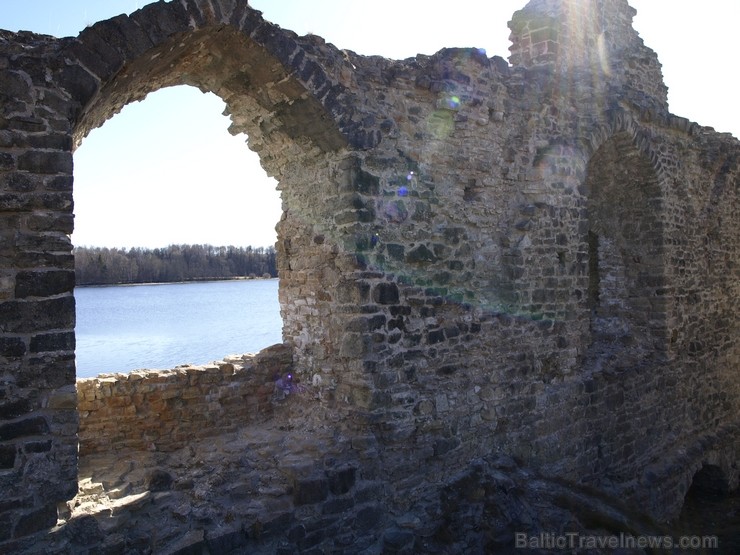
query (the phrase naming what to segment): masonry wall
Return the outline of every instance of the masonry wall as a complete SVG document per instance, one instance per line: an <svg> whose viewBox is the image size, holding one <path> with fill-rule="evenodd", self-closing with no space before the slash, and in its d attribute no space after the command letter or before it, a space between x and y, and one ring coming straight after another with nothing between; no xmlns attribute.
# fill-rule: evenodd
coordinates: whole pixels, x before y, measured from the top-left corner
<svg viewBox="0 0 740 555"><path fill-rule="evenodd" d="M735 428L740 401L739 260L738 140L669 113L658 59L630 26L634 11L623 0L534 0L513 16L511 62L470 48L445 49L434 55L395 61L338 50L318 37L299 37L263 21L244 1L192 0L150 5L135 14L94 25L73 40L2 32L3 113L0 122L1 167L0 330L4 423L0 427L2 482L11 503L1 511L7 539L50 527L56 503L73 495L77 423L74 393L74 308L71 246L73 145L127 103L165 85L188 84L217 93L226 101L235 132L245 132L268 173L279 180L284 212L277 229L284 341L293 351L296 375L317 389L306 421L324 418L344 434L373 438L393 509L403 511L484 456L512 456L543 473L639 502L659 520L677 513L693 473L706 461L720 462L730 484L737 484ZM164 381L175 386L183 376L175 373ZM120 380L120 395L134 399Z"/></svg>
<svg viewBox="0 0 740 555"><path fill-rule="evenodd" d="M292 350L277 344L255 356L250 355L205 366L184 366L172 370L136 372L101 376L77 380L79 423L79 456L147 451L170 452L184 447L190 442L231 432L270 419L275 400L282 400L297 384L292 381Z"/></svg>

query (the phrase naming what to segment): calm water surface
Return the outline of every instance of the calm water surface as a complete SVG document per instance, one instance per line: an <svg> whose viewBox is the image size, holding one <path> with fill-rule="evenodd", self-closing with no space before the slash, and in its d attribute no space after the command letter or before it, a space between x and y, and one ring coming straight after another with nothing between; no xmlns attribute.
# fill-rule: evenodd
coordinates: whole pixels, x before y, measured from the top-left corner
<svg viewBox="0 0 740 555"><path fill-rule="evenodd" d="M281 341L282 322L279 312L277 279L97 287L80 287L75 289L77 317L76 336L77 377L87 377L110 372L127 372L134 369L168 369L183 363L204 364L231 354L254 352Z"/></svg>

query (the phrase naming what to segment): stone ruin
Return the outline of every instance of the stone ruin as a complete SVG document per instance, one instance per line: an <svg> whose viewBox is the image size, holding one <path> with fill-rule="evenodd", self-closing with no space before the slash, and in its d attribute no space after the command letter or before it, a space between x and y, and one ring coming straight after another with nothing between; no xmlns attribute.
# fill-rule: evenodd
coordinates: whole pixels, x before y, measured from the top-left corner
<svg viewBox="0 0 740 555"><path fill-rule="evenodd" d="M669 113L659 60L630 26L635 12L624 0L534 0L512 16L510 60L465 47L398 61L340 50L316 36L299 36L270 23L243 0L172 0L90 26L74 39L0 30L0 551L12 553L414 553L505 552L513 549L515 533L576 532L648 534L671 524L695 476L724 490L737 488L740 340L739 140ZM74 380L73 152L82 139L125 106L160 88L183 84L215 93L226 102L234 133L246 133L266 172L278 180L283 204L277 242L284 343L260 354L166 372ZM289 371L294 377L288 388L275 385Z"/></svg>

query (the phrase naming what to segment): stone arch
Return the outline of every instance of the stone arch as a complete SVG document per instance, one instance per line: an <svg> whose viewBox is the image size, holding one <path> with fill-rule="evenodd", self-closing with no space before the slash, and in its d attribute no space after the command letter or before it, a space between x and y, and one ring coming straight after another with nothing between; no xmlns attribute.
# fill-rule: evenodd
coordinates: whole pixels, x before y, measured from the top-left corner
<svg viewBox="0 0 740 555"><path fill-rule="evenodd" d="M729 492L730 486L728 478L721 467L717 465L705 463L694 473L687 495L693 490L702 493L719 494Z"/></svg>
<svg viewBox="0 0 740 555"><path fill-rule="evenodd" d="M588 229L584 239L588 262L588 283L586 300L590 315L591 344L603 347L610 345L636 345L644 352L665 351L666 318L663 226L659 216L663 198L658 171L647 152L647 145L628 119L616 118L611 127L617 131L605 140L600 133L592 144L594 148L587 167L585 186Z"/></svg>
<svg viewBox="0 0 740 555"><path fill-rule="evenodd" d="M698 499L707 498L721 498L736 491L738 487L739 475L736 463L736 453L734 444L734 439L725 437L727 444L722 446L716 445L711 449L701 453L698 459L694 459L691 464L686 464L683 471L678 476L679 481L676 485L676 499L668 499L664 503L667 508L672 508L675 514L679 513ZM670 470L675 473L676 465Z"/></svg>
<svg viewBox="0 0 740 555"><path fill-rule="evenodd" d="M285 339L296 346L298 356L305 354L309 366L321 366L312 353L318 338L325 339L329 309L316 308L309 314L297 314L296 305L317 307L316 292L334 287L324 280L324 267L334 265L331 244L310 242L314 236L332 236L321 226L336 207L306 202L321 189L316 180L332 189L334 180L351 181L349 165L340 162L352 147L366 148L377 143L379 135L361 130L352 120L351 96L335 75L347 62L334 47L315 37L299 37L267 22L245 2L193 1L151 4L129 16L121 16L93 25L64 45L65 66L58 71L61 85L77 103L71 124L75 146L93 129L101 125L127 104L144 98L149 93L168 86L190 85L215 94L225 101L231 121L230 133L247 133L249 148L257 152L267 173L278 180L285 214L278 224L278 250L280 257L280 300ZM311 268L294 259L300 255L316 262Z"/></svg>
<svg viewBox="0 0 740 555"><path fill-rule="evenodd" d="M350 227L357 211L351 202L355 189L376 181L360 176L360 155L355 151L373 148L380 140L380 126L372 117L373 101L370 95L359 100L351 90L354 68L345 55L318 37L300 37L264 21L244 0L179 0L150 4L141 10L93 25L73 39L0 32L10 69L0 72L11 88L0 96L0 177L11 193L2 197L2 258L7 265L0 273L0 362L8 361L1 390L3 417L12 421L0 425L0 471L9 471L3 491L13 507L3 512L3 523L10 523L8 535L0 534L0 543L50 528L57 522L57 503L72 498L77 491L78 419L75 380L75 341L74 260L70 235L73 230L73 150L83 137L128 104L159 88L186 83L216 94L227 102L234 133L246 132L266 171L279 180L284 212L278 227L280 298L288 356L308 379L318 370L327 370L326 384L349 383L342 398L349 412L361 404L351 392L359 388L361 360L344 373L357 352L341 344L347 322L358 309L354 293L365 294L354 272L363 269L353 253ZM6 34L12 37L6 50Z"/></svg>
<svg viewBox="0 0 740 555"><path fill-rule="evenodd" d="M301 37L267 22L245 2L188 0L190 1L150 4L128 16L123 15L93 25L65 44L62 55L66 62L58 71L60 84L78 104L79 110L74 116L74 137L76 143L93 128L99 126L127 103L141 99L155 89L180 84L189 84L215 93L230 105L235 132L247 132L267 138L276 131L294 139L307 138L324 150L335 150L345 145L373 147L380 139L378 134L360 130L361 125L353 121L352 95L336 77L347 62L339 51L319 38ZM243 105L244 98L250 98L249 106Z"/></svg>

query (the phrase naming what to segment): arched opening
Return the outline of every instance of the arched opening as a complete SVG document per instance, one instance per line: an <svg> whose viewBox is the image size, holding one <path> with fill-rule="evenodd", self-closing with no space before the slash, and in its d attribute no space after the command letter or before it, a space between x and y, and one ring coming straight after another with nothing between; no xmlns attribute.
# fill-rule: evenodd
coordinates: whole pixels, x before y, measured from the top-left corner
<svg viewBox="0 0 740 555"><path fill-rule="evenodd" d="M729 492L729 482L722 469L718 466L710 464L703 464L694 476L687 495L720 495Z"/></svg>
<svg viewBox="0 0 740 555"><path fill-rule="evenodd" d="M282 215L277 227L277 250L280 268L279 300L283 324L283 339L294 348L296 359L304 363L305 374L331 367L328 362L337 350L325 347L336 342L327 328L336 318L328 291L337 286L341 272L337 271L337 245L344 245L335 226L334 215L346 199L337 195L337 184L346 184L355 166L346 151L347 141L334 118L343 111L337 100L330 115L309 87L327 84L318 65L300 54L300 47L293 42L294 64L307 70L293 73L285 57L286 42L267 28L260 38L269 42L269 49L234 26L214 23L210 15L200 13L192 20L178 18L166 24L183 27L162 37L156 29L151 30L154 46L143 46L134 28L112 21L98 23L80 35L80 45L73 54L83 59L83 64L96 67L102 65L94 57L102 37L116 36L119 41L130 41L119 69L94 88L87 80L81 85L78 73L70 74L70 88L90 85L93 89L77 117L72 138L77 145L94 129L101 126L125 106L156 90L177 85L190 85L223 98L230 121L229 133L246 133L249 149L258 154L261 165L268 175L277 179L282 198ZM138 24L148 28L157 17L167 20L172 17L166 6L156 4L132 15ZM259 24L259 16L245 4L244 25ZM204 16L203 27L194 29L190 24ZM314 202L318 198L331 198L331 202ZM311 79L309 85L299 79Z"/></svg>
<svg viewBox="0 0 740 555"><path fill-rule="evenodd" d="M694 475L690 486L685 496L681 512L675 524L682 533L716 538L722 552L735 553L740 549L740 490L731 491L730 483L726 474L720 466L704 463Z"/></svg>
<svg viewBox="0 0 740 555"><path fill-rule="evenodd" d="M74 361L75 338L74 257L72 252L74 147L123 108L157 90L177 85L191 85L225 100L231 121L230 133L246 133L266 172L278 180L283 200L276 242L280 256L280 304L286 342L249 366L228 363L146 377L126 376L130 390L105 424L112 433L98 427L88 433L109 442L102 449L116 460L115 444L156 453L161 435L176 449L197 436L209 438L227 430L242 430L248 421L258 426L273 417L271 399L276 371L297 366L311 381L335 386L334 377L364 370L358 365L349 367L354 352L340 352L347 321L360 309L348 298L345 311L337 310L339 284L355 284L360 263L349 248L352 232L335 215L352 209L350 198L361 159L352 148L370 148L380 140L380 132L353 121L349 112L355 102L330 71L344 62L339 52L310 37L303 39L266 22L247 3L223 2L158 2L132 14L92 25L75 38L24 37L12 50L9 73L25 98L14 108L17 135L4 135L2 164L14 191L5 207L6 271L2 277L4 355L13 360L7 371L11 386L3 393L20 419L6 426L17 449L3 454L2 466L13 466L12 481L18 477L18 494L10 494L12 540L55 526L63 504L77 492L83 414L96 409L123 380L115 377L98 380L100 394L87 395L76 387ZM121 421L121 413L156 425L159 437L148 437ZM158 399L142 399L138 385L148 377L172 379L142 385ZM123 445L117 432L128 430L139 445ZM137 404L153 408L151 414L138 413ZM22 460L13 455L23 449L31 456ZM184 396L182 385L198 389ZM81 399L95 406L81 411ZM306 396L306 404L324 400Z"/></svg>
<svg viewBox="0 0 740 555"><path fill-rule="evenodd" d="M264 171L277 179L282 201L280 219L277 228L280 280L279 300L285 343L238 364L227 361L209 368L185 368L172 372L131 374L126 380L115 378L92 380L93 386L78 381L79 479L96 472L97 456L117 460L120 452L135 451L137 460L151 460L147 455L180 451L195 438L212 437L256 427L273 417L274 394L281 381L275 377L286 368L313 383L322 383L322 375L331 388L341 369L332 363L339 357L339 339L345 331L345 314L337 314L334 292L345 274L353 271L357 264L354 258L341 256L344 228L338 228L335 216L346 203L345 190L351 187L357 160L344 148L348 145L334 118L342 111L334 96L331 114L305 85L308 79L319 88L324 83L318 63L305 61L308 71L294 72L279 56L286 52L265 47L235 26L213 23L217 16L193 7L192 19L169 20L171 4L156 4L135 22L150 30L155 45L131 56L89 93L89 100L83 103L73 128L75 145L125 107L157 90L178 85L191 85L224 99L231 122L229 133L249 136L248 148L257 153ZM101 35L132 28L104 21L80 35L82 46L75 52L90 59L92 49L85 41L97 46ZM292 44L271 27L264 32L282 49ZM161 38L159 30L176 22L179 31ZM245 319L254 316L237 304L231 309ZM140 47L135 35L127 46L134 50ZM204 16L203 28L195 28L198 16ZM114 487L127 488L120 475ZM213 330L201 328L202 335L213 334ZM212 194L205 185L199 194ZM305 63L302 53L296 64ZM306 396L308 403L317 399Z"/></svg>
<svg viewBox="0 0 740 555"><path fill-rule="evenodd" d="M169 369L184 363L202 364L230 355L256 351L282 341L282 322L279 311L274 229L282 211L274 180L267 178L255 154L247 149L245 135L230 136L223 101L211 93L206 95L191 87L183 86L153 92L142 102L129 105L86 138L75 153L75 234L77 282L76 360L78 377L145 368ZM79 287L86 285L144 284L136 287Z"/></svg>
<svg viewBox="0 0 740 555"><path fill-rule="evenodd" d="M661 194L656 174L647 158L636 149L628 133L620 133L611 138L598 149L589 162L586 181L588 220L588 230L584 241L587 247L589 272L587 302L590 313L591 343L606 349L612 346L638 348L643 353L665 350L665 299L666 291L663 269L664 237L660 220Z"/></svg>

